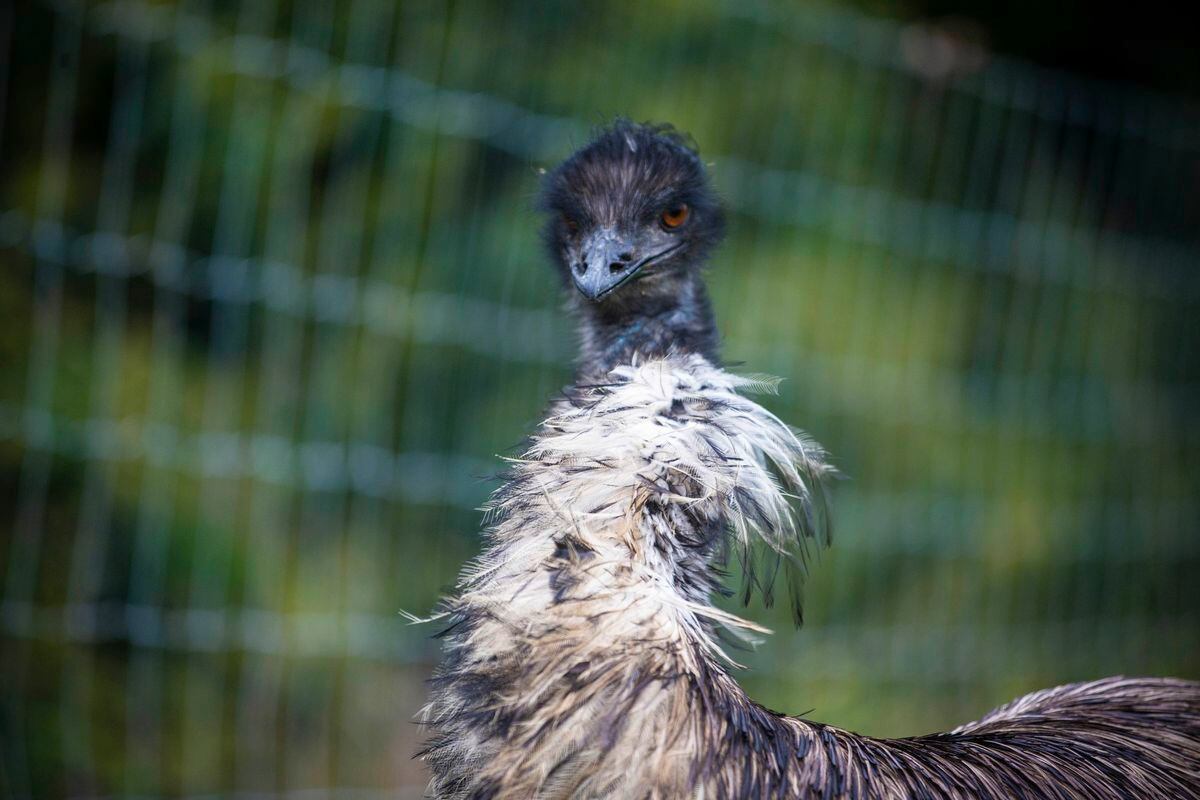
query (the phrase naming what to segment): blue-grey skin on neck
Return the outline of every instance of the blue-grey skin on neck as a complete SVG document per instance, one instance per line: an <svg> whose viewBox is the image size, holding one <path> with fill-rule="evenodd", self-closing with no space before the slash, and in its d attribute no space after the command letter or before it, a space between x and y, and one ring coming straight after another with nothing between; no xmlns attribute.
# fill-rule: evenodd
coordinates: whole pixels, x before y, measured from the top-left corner
<svg viewBox="0 0 1200 800"><path fill-rule="evenodd" d="M718 338L714 315L705 288L698 276L687 275L677 281L677 288L659 298L645 298L643 302L620 308L606 308L603 304L575 301L576 312L580 321L581 349L579 363L580 374L586 376L601 376L617 366L631 363L635 357L644 359L664 356L670 353L698 353L715 364L718 359Z"/></svg>
<svg viewBox="0 0 1200 800"><path fill-rule="evenodd" d="M724 215L696 151L689 141L668 126L641 125L618 120L546 177L540 207L548 214L543 241L570 295L581 329L580 375L595 377L631 360L682 352L699 353L716 362L718 334L700 272L710 251L723 237Z"/></svg>

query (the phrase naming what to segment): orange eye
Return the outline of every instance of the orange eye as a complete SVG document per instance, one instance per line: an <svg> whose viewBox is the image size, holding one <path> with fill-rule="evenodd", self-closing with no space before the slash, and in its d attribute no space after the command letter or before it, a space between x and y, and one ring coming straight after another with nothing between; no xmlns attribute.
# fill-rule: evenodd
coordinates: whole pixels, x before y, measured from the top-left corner
<svg viewBox="0 0 1200 800"><path fill-rule="evenodd" d="M562 218L564 224L569 231L573 233L577 232L579 228L578 222L573 218L564 214Z"/></svg>
<svg viewBox="0 0 1200 800"><path fill-rule="evenodd" d="M684 204L671 207L662 213L661 217L661 221L664 226L669 229L674 229L680 227L687 219L689 215L689 208Z"/></svg>

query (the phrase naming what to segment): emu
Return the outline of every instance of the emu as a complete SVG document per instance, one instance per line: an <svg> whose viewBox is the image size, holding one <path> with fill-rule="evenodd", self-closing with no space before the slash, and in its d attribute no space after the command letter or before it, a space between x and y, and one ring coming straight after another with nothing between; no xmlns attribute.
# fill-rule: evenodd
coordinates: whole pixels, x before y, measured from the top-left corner
<svg viewBox="0 0 1200 800"><path fill-rule="evenodd" d="M1200 684L1181 680L1112 678L1034 692L947 733L892 740L872 738L769 710L750 699L734 680L721 640L763 629L713 606L730 559L753 562L752 545L791 564L823 529L821 482L831 471L820 447L745 396L762 383L721 369L716 328L700 269L723 234L724 214L691 141L670 127L617 121L545 177L541 206L548 216L544 237L579 322L582 345L576 380L552 406L490 502L486 550L462 574L455 594L444 601L444 654L422 720L433 732L422 754L433 772L429 793L438 798L1055 798L1200 798Z"/></svg>

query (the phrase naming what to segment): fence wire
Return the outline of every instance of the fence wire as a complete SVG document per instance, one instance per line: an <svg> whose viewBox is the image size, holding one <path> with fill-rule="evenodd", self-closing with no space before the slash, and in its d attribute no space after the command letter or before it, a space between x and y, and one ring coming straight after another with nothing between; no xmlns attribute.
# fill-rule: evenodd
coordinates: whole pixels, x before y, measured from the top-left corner
<svg viewBox="0 0 1200 800"><path fill-rule="evenodd" d="M729 360L788 379L772 407L828 446L847 479L835 489L835 546L812 567L805 630L794 633L776 610L749 612L777 629L742 679L759 701L869 733L904 736L952 726L1026 690L1111 673L1200 675L1198 380L1200 376L1200 111L1178 98L1078 78L1004 58L946 28L873 18L841 7L704 0L684 5L290 0L141 2L27 3L0 11L0 510L0 682L3 686L0 788L6 796L418 796L424 784L414 717L437 646L397 612L426 612L478 545L478 513L498 464L569 376L574 339L538 247L532 201L539 175L615 114L673 122L694 135L732 212L731 236L709 274Z"/></svg>

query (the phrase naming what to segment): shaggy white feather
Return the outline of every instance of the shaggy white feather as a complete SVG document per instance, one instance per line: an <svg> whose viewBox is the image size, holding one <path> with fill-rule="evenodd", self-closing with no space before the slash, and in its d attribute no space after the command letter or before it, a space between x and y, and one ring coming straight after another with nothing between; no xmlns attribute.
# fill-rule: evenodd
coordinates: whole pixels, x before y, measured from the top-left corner
<svg viewBox="0 0 1200 800"><path fill-rule="evenodd" d="M876 740L769 711L752 702L734 681L716 637L719 628L745 636L763 629L711 605L720 576L713 568L728 542L745 548L758 538L780 553L794 556L813 527L810 510L822 477L830 471L819 448L739 392L772 387L772 383L722 372L699 355L676 355L618 367L594 385L578 386L555 404L492 502L488 550L463 573L457 596L447 601L446 656L423 720L438 732L426 755L436 773L430 791L439 798L650 797L991 798L1012 797L1096 798L1197 796L1200 786L1200 688L1182 681L1115 679L1035 692L949 734L906 740Z"/></svg>
<svg viewBox="0 0 1200 800"><path fill-rule="evenodd" d="M714 526L722 537L727 529L745 547L756 537L789 558L808 524L793 511L805 507L817 481L828 471L819 448L738 391L774 388L761 378L743 378L716 368L699 355L680 355L618 367L603 380L555 404L489 509L498 522L490 533L493 545L465 571L454 612L480 620L464 637L448 645L468 661L467 670L523 659L495 712L525 718L528 752L506 764L507 783L521 770L540 777L525 786L538 786L570 750L586 762L589 737L597 735L628 664L640 662L647 674L700 674L702 657L728 660L712 633L716 625L744 636L765 629L710 605L708 585L680 591L681 559L697 559L705 570L717 541L696 552L678 544L682 527ZM649 771L636 777L647 785L663 784L663 772L679 771L672 750L685 750L686 725L664 726L664 719L681 717L681 709L665 709L679 694L659 685L640 693L633 713L643 722L627 728L676 746L661 748L662 758L638 761ZM496 743L470 737L455 743L460 756L487 774ZM548 577L565 574L560 545L565 535L586 556L565 566L572 586L565 592ZM446 696L427 707L424 720L435 725L462 710ZM588 779L593 786L628 779L626 758ZM551 720L565 734L546 743L532 735ZM562 678L574 669L579 679L567 699Z"/></svg>
<svg viewBox="0 0 1200 800"><path fill-rule="evenodd" d="M610 563L647 570L637 591L660 590L658 603L733 627L763 630L711 606L707 596L684 602L674 585L679 566L655 544L672 541L678 533L669 514L644 514L639 507L649 500L685 508L691 514L728 527L740 544L749 548L757 538L786 557L796 556L811 521L797 518L796 509L809 509L815 483L830 472L819 447L738 391L773 391L777 383L758 376L743 377L718 369L699 355L684 355L615 368L605 382L583 388L577 397L555 404L521 459L515 460L513 484L528 483L520 492L501 491L491 509L507 520L496 527L493 538L501 546L485 556L467 575L467 585L477 585L481 577L498 572L521 576L553 550L555 538L568 531ZM507 613L520 613L527 600L536 606L545 599L525 590L514 596ZM742 506L753 502L754 515Z"/></svg>

